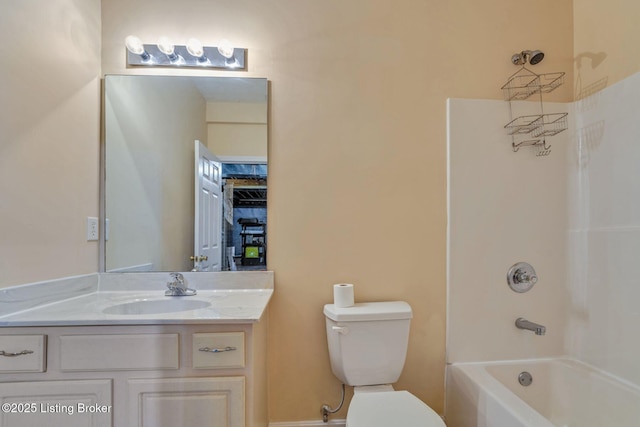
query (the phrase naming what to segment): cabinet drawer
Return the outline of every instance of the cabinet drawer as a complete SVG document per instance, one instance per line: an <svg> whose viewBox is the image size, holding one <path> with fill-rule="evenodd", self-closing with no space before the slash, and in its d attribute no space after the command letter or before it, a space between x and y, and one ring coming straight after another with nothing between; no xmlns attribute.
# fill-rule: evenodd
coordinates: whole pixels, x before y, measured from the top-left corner
<svg viewBox="0 0 640 427"><path fill-rule="evenodd" d="M68 335L60 337L60 362L62 371L101 371L124 370L170 370L179 368L179 334L108 334L106 335Z"/></svg>
<svg viewBox="0 0 640 427"><path fill-rule="evenodd" d="M0 372L45 372L46 368L46 335L0 335Z"/></svg>
<svg viewBox="0 0 640 427"><path fill-rule="evenodd" d="M244 332L230 332L226 333L197 333L193 334L192 349L192 365L194 369L242 368L245 366L244 347Z"/></svg>

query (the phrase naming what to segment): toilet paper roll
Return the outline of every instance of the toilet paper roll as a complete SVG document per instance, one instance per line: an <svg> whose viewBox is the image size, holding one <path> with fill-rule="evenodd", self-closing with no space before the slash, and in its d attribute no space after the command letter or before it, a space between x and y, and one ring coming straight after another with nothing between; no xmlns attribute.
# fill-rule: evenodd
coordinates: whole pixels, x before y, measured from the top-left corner
<svg viewBox="0 0 640 427"><path fill-rule="evenodd" d="M334 284L334 305L338 308L343 308L350 307L354 305L354 284L349 284L344 283L340 284Z"/></svg>

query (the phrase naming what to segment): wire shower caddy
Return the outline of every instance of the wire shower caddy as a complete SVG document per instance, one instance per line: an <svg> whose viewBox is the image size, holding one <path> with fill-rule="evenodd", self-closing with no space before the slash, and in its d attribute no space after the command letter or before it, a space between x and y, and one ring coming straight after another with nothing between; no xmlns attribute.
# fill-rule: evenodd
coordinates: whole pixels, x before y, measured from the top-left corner
<svg viewBox="0 0 640 427"><path fill-rule="evenodd" d="M531 146L537 149L536 156L545 156L551 153L551 146L547 144L546 137L555 135L567 129L568 125L567 119L568 113L558 113L544 114L542 95L553 91L564 83L565 72L541 74L534 73L523 65L520 70L510 76L507 82L502 88L504 98L509 104L510 121L504 127L507 133L512 139L512 147L514 152L525 146ZM540 114L519 116L514 119L512 101L525 100L535 95L539 95Z"/></svg>

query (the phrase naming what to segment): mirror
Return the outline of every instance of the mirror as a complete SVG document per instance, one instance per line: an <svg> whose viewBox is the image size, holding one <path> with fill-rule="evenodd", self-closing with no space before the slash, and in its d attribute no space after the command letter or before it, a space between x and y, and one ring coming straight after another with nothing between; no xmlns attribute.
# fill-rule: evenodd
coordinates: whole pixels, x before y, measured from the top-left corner
<svg viewBox="0 0 640 427"><path fill-rule="evenodd" d="M210 213L220 231L212 245L219 245L220 270L266 269L267 80L262 78L108 75L104 82L104 146L103 153L104 183L104 272L189 271L200 266L189 258L199 255L194 247L195 208L197 174L195 141L200 141L221 163L222 182L221 211Z"/></svg>

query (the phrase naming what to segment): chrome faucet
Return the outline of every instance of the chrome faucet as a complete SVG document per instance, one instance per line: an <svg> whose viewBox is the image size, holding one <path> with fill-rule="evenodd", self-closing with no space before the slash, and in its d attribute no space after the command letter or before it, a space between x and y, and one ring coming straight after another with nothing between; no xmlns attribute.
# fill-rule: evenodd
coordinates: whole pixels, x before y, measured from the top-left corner
<svg viewBox="0 0 640 427"><path fill-rule="evenodd" d="M523 329L533 331L537 335L541 335L539 336L545 335L546 331L546 327L527 320L523 318L518 318L515 322L516 328Z"/></svg>
<svg viewBox="0 0 640 427"><path fill-rule="evenodd" d="M164 292L166 296L189 296L196 295L196 290L188 288L186 281L181 273L174 272L170 273L172 281L167 283L168 290Z"/></svg>

